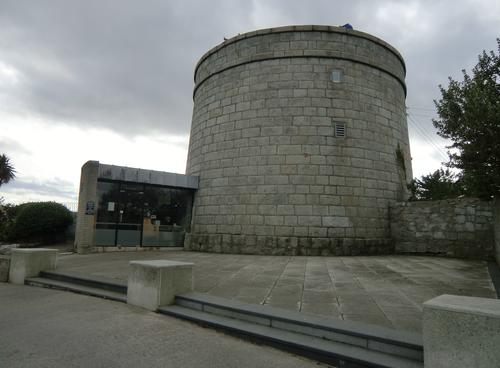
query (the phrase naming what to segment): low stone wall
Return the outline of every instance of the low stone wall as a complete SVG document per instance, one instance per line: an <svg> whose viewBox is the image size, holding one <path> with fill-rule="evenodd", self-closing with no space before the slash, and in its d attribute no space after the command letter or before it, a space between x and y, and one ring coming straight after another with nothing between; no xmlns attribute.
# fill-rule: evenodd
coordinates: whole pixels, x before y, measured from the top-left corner
<svg viewBox="0 0 500 368"><path fill-rule="evenodd" d="M470 198L460 198L451 200L408 202L402 202L392 205L390 210L391 222L391 231L396 253L419 253L464 258L490 260L494 259L495 249L494 214L494 202Z"/></svg>

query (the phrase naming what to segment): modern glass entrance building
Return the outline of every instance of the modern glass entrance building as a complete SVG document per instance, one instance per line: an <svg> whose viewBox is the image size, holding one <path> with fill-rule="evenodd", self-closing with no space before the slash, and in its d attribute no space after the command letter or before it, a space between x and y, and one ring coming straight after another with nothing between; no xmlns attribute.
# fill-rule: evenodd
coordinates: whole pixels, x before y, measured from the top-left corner
<svg viewBox="0 0 500 368"><path fill-rule="evenodd" d="M75 242L79 252L91 251L97 247L160 247L183 246L185 235L190 229L194 193L198 185L198 178L179 174L101 164L95 161L88 161L82 168L76 236Z"/></svg>
<svg viewBox="0 0 500 368"><path fill-rule="evenodd" d="M95 228L94 245L99 246L171 246L183 246L184 236L189 230L193 197L193 190L167 187L148 184L113 181L97 180L97 215Z"/></svg>

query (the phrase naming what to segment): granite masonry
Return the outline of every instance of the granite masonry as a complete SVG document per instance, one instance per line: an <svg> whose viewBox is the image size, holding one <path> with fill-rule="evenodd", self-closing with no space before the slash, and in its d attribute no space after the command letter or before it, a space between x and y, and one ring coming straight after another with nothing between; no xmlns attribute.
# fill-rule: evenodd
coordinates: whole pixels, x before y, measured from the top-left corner
<svg viewBox="0 0 500 368"><path fill-rule="evenodd" d="M261 30L239 35L224 42L206 53L197 64L195 72L194 108L186 174L199 177L199 188L195 195L191 233L186 236L185 248L189 250L256 254L343 255L393 253L390 235L389 204L406 199L406 183L412 176L405 107L405 64L400 54L389 44L368 34L339 27L319 26L290 26Z"/></svg>
<svg viewBox="0 0 500 368"><path fill-rule="evenodd" d="M186 175L101 164L91 160L82 167L75 245L79 253L184 245L185 250L227 253L293 255L427 254L500 261L500 201L490 202L464 198L430 202L407 202L407 183L412 177L411 160L405 109L405 64L399 52L384 41L365 33L340 27L320 26L289 26L245 33L225 41L202 56L195 69L194 105ZM179 190L188 190L191 194L180 202L176 197ZM175 215L185 206L185 216ZM161 240L153 244L151 233Z"/></svg>
<svg viewBox="0 0 500 368"><path fill-rule="evenodd" d="M395 252L400 254L409 253L421 253L463 258L493 260L495 255L494 212L495 205L493 201L483 201L471 198L461 198L450 200L413 202L406 202L393 204L390 211L391 219L391 232L395 245Z"/></svg>

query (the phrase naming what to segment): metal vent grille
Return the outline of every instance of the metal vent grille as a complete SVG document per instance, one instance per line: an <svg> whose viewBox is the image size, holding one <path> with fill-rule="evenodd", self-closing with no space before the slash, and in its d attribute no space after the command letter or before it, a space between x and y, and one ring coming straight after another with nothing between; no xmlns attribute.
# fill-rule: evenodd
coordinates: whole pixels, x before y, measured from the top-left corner
<svg viewBox="0 0 500 368"><path fill-rule="evenodd" d="M338 137L345 137L346 133L346 127L345 123L335 123L335 136Z"/></svg>

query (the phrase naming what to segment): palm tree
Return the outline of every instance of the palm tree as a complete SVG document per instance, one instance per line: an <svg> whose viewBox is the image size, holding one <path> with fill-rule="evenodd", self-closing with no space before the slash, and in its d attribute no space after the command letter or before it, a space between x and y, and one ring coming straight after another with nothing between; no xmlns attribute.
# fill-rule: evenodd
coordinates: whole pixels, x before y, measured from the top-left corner
<svg viewBox="0 0 500 368"><path fill-rule="evenodd" d="M3 155L0 155L0 185L8 183L10 180L14 179L16 171L10 162L10 160L5 154L1 154Z"/></svg>

